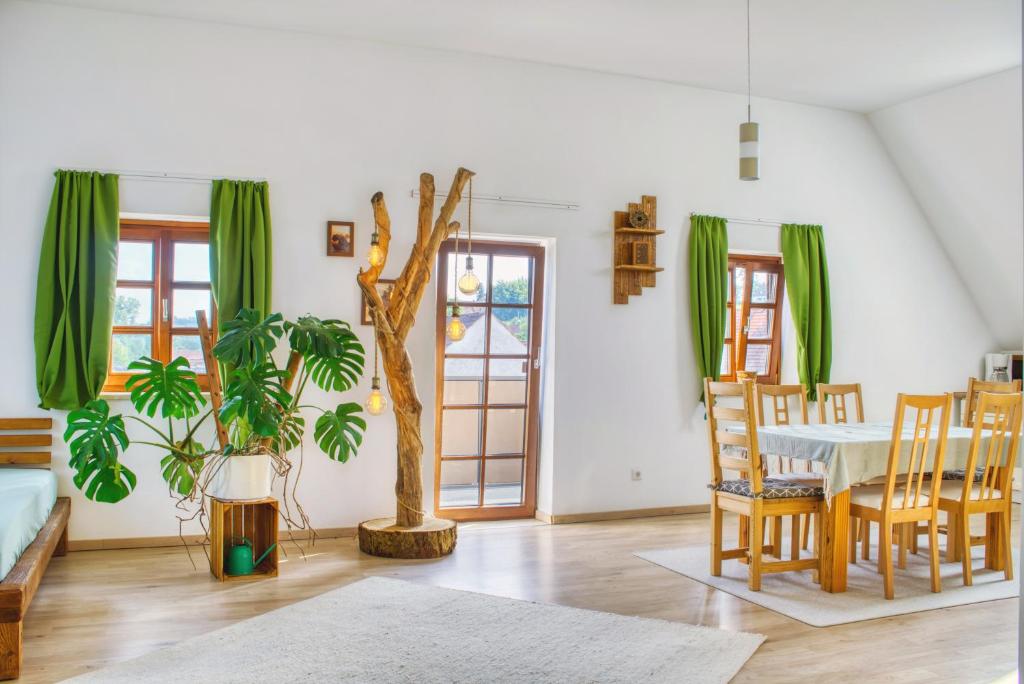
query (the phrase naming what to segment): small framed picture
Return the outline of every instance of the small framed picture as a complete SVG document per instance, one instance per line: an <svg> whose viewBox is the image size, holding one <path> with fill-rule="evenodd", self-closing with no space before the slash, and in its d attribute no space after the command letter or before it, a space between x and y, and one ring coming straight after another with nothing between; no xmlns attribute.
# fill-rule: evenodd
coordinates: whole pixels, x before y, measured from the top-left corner
<svg viewBox="0 0 1024 684"><path fill-rule="evenodd" d="M650 243L644 242L634 242L632 246L632 261L633 265L653 266L652 252Z"/></svg>
<svg viewBox="0 0 1024 684"><path fill-rule="evenodd" d="M395 284L395 279L379 279L376 284L377 290L386 308L389 305L391 296L393 292ZM369 305L365 295L362 296L361 319L362 325L372 325L373 323L370 317Z"/></svg>
<svg viewBox="0 0 1024 684"><path fill-rule="evenodd" d="M348 257L354 257L354 242L355 238L354 231L354 222L344 221L327 221L327 256Z"/></svg>

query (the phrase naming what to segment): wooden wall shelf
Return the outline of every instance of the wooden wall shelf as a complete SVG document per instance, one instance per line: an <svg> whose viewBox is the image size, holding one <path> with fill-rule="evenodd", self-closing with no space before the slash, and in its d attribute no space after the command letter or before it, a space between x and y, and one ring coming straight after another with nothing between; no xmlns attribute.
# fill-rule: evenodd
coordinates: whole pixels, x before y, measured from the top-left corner
<svg viewBox="0 0 1024 684"><path fill-rule="evenodd" d="M657 227L656 197L646 195L641 197L640 203L628 203L627 210L614 212L613 237L613 304L627 304L630 295L641 295L643 287L655 287L655 274L664 270L656 265L656 237L666 232ZM641 220L630 222L630 216L635 216Z"/></svg>
<svg viewBox="0 0 1024 684"><path fill-rule="evenodd" d="M665 233L665 231L660 229L632 228L617 228L616 233L640 235L660 235Z"/></svg>
<svg viewBox="0 0 1024 684"><path fill-rule="evenodd" d="M664 271L664 268L654 266L636 265L619 265L614 267L616 270L625 271L648 272L653 273Z"/></svg>

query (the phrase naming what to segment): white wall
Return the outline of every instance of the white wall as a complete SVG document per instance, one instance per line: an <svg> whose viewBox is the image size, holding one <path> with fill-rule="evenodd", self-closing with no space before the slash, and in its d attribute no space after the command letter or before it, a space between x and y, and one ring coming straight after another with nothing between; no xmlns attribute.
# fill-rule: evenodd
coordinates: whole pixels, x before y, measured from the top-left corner
<svg viewBox="0 0 1024 684"><path fill-rule="evenodd" d="M871 113L870 119L920 205L997 340L1000 350L1019 349L1024 330L1024 206L1022 199L1024 159L1022 155L1022 71L1019 67Z"/></svg>
<svg viewBox="0 0 1024 684"><path fill-rule="evenodd" d="M385 191L396 232L393 254L404 254L414 230L416 203L408 196L421 170L432 170L443 188L459 164L477 170L476 192L575 200L583 207L578 213L478 205L477 231L556 238L555 346L544 433L551 455L541 465L541 500L549 513L560 514L704 503L708 461L690 334L686 274L686 239L690 211L823 223L827 238L835 322L833 380L863 381L869 418L889 418L896 391L957 390L994 341L865 117L861 115L770 101L754 101L754 111L763 128L763 181L737 181L737 125L745 111L742 97L659 83L485 58L284 33L7 1L0 6L0 264L8 294L0 303L0 317L9 324L0 366L8 385L0 400L0 415L32 413L35 405L31 326L38 246L55 166L138 169L265 177L271 182L275 246L275 302L287 317L309 312L357 320L359 299L353 278L361 261L323 257L324 221L350 218L357 222L357 254L364 254L371 230L370 195ZM388 418L374 419L358 459L340 466L307 447L303 492L306 509L320 527L343 526L393 510L393 426ZM100 538L174 534L178 530L153 455L133 450L126 459L139 474L140 488L118 506L89 503L73 491L67 467L60 468L62 494L74 494L73 538ZM658 196L661 228L659 284L625 306L611 305L611 213L645 193ZM124 210L204 214L208 198L204 187L122 181ZM425 443L432 444L433 294L428 292L410 343L425 410ZM733 245L742 248L777 237L735 229ZM644 471L642 482L630 482L630 467ZM433 481L430 453L424 478Z"/></svg>

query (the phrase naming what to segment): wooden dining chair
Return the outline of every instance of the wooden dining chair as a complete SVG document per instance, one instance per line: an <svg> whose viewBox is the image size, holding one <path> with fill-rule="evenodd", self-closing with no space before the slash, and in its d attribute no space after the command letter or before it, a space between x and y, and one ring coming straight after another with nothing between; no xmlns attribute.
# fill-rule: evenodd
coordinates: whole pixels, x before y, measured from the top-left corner
<svg viewBox="0 0 1024 684"><path fill-rule="evenodd" d="M831 397L833 424L845 424L850 422L847 407L847 396L854 395L854 407L856 411L857 422L864 422L864 412L861 387L860 383L842 384L829 384L820 383L816 384L818 420L820 424L827 424L827 404ZM856 542L861 541L863 559L867 560L869 556L869 525L867 521L861 521L860 525L851 525L850 529L854 531L850 536L850 555L851 560L856 550Z"/></svg>
<svg viewBox="0 0 1024 684"><path fill-rule="evenodd" d="M1016 394L1021 392L1021 380L1007 382L985 381L970 377L961 418L962 427L973 427L979 414L983 429L991 429L992 424L985 412L978 412L978 397L980 392ZM940 534L947 534L946 553L946 560L952 562L961 560L961 539L950 531L957 528L956 511L947 511L947 520L945 525L940 527ZM966 468L945 470L942 473L942 480L961 482L966 480ZM986 545L987 534L971 538L974 546ZM975 483L979 482L982 474L976 468L974 476Z"/></svg>
<svg viewBox="0 0 1024 684"><path fill-rule="evenodd" d="M974 427L975 416L979 413L978 406L979 394L983 392L994 393L1020 393L1023 385L1020 379L1008 382L990 381L985 381L970 377L968 383L964 410L962 414L962 427ZM983 422L985 417L984 412L980 412Z"/></svg>
<svg viewBox="0 0 1024 684"><path fill-rule="evenodd" d="M940 479L926 477L934 469L941 469L946 449L948 426L952 403L952 394L941 395L898 395L890 447L885 484L851 488L850 515L858 520L879 523L879 570L883 576L884 596L888 599L894 599L892 547L894 524L899 538L900 567L905 567L906 549L919 522L928 523L931 588L933 592L941 592L938 547L938 522ZM901 459L904 423L912 411L913 438L905 458ZM936 425L938 429L937 439L931 440L931 432ZM931 442L934 446L932 458L927 458Z"/></svg>
<svg viewBox="0 0 1024 684"><path fill-rule="evenodd" d="M712 469L711 498L711 575L720 576L723 559L746 559L748 567L748 586L753 591L760 591L762 573L802 570L819 571L820 553L820 520L824 503L823 489L762 477L762 459L757 440L753 383L723 383L705 377L705 397ZM798 556L785 560L765 561L763 553L773 552L778 555L779 547L774 545L767 549L762 541L765 519L811 513L816 517L815 552L813 558L800 559L794 545L793 553ZM749 519L749 532L746 545L742 541L735 549L723 549L723 511L733 512ZM740 398L742 407L719 405L718 400L724 397ZM726 470L746 473L745 479L725 480L722 473ZM739 427L740 431L728 431L729 424Z"/></svg>
<svg viewBox="0 0 1024 684"><path fill-rule="evenodd" d="M790 405L795 397L800 411L798 424L805 424L809 423L806 393L806 386L802 384L782 385L756 384L755 391L759 425L763 426L768 424L765 411L765 399L770 398L772 420L774 425L793 425L794 420L790 412ZM820 487L824 486L824 474L813 472L810 461L799 461L802 465L798 470L796 460L779 456L779 470L773 477ZM802 526L800 516L793 516L791 537L794 544L799 543L802 549L808 549L811 520L810 514L804 514Z"/></svg>
<svg viewBox="0 0 1024 684"><path fill-rule="evenodd" d="M1022 421L1022 398L1020 393L993 393L979 392L976 404L978 415L987 418L975 420L965 469L966 473L976 472L980 474L972 479L964 477L961 481L945 480L941 482L938 507L947 513L948 545L955 541L962 564L964 585L969 587L972 583L970 516L980 514L988 515L988 532L982 539L986 549L986 558L992 566L1001 565L1006 580L1013 579L1013 563L1010 530L1013 503L1011 487L1013 470L1016 462ZM983 438L989 441L982 447Z"/></svg>
<svg viewBox="0 0 1024 684"><path fill-rule="evenodd" d="M829 422L826 416L826 407L830 398L832 407L833 423L849 423L846 397L854 394L857 422L864 422L864 412L861 387L860 383L846 384L827 384L820 383L816 384L818 416L820 424L825 424Z"/></svg>

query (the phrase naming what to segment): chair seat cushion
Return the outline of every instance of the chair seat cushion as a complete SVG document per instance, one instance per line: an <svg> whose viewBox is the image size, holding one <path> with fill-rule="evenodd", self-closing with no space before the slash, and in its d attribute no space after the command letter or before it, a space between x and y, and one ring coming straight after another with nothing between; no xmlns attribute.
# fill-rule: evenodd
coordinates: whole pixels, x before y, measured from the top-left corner
<svg viewBox="0 0 1024 684"><path fill-rule="evenodd" d="M824 474L813 472L790 472L786 473L773 474L770 479L789 483L822 488L824 487Z"/></svg>
<svg viewBox="0 0 1024 684"><path fill-rule="evenodd" d="M958 481L952 480L950 481L943 481L940 486L940 498L957 501L962 499L964 485L962 480ZM970 496L971 500L980 500L982 496L982 486L979 484L972 484ZM990 497L995 500L1002 499L1001 492L995 489L990 495L986 495L986 498ZM992 489L991 487L986 489Z"/></svg>
<svg viewBox="0 0 1024 684"><path fill-rule="evenodd" d="M797 482L789 482L773 478L765 478L762 482L762 491L757 498L770 499L789 498L822 497L824 493L823 487ZM725 480L716 487L716 491L752 498L756 498L751 489L751 484L749 480L741 479L739 480Z"/></svg>
<svg viewBox="0 0 1024 684"><path fill-rule="evenodd" d="M963 481L967 479L967 475L965 467L960 469L948 470L942 470L942 479L952 481ZM976 467L973 482L980 482L984 474L984 468L977 468Z"/></svg>
<svg viewBox="0 0 1024 684"><path fill-rule="evenodd" d="M885 489L885 485L866 485L852 487L850 497L851 503L867 508L881 509ZM894 490L893 503L894 508L901 508L905 491L904 487L898 487ZM918 499L918 505L927 505L929 500L928 496L923 490Z"/></svg>

